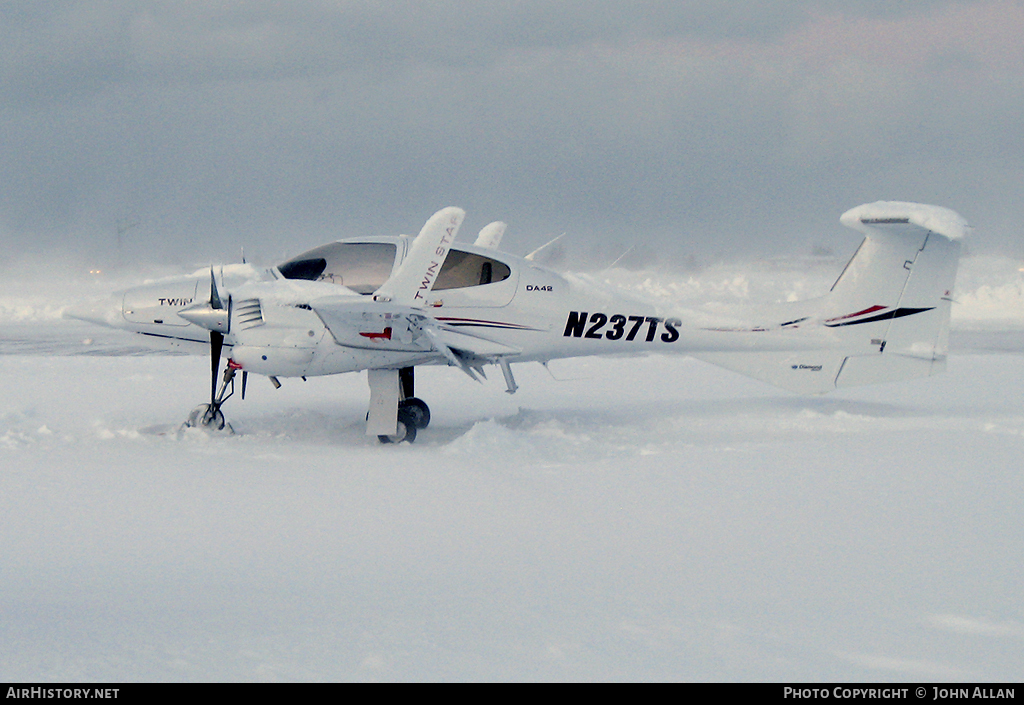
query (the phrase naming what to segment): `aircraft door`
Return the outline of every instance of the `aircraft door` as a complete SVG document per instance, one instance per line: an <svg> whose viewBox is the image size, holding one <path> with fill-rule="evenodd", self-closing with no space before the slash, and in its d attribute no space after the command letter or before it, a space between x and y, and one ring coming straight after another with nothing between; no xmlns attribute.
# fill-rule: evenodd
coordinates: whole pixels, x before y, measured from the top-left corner
<svg viewBox="0 0 1024 705"><path fill-rule="evenodd" d="M473 307L500 307L508 305L514 296L518 285L518 270L493 257L452 248L447 257L428 298L428 308Z"/></svg>

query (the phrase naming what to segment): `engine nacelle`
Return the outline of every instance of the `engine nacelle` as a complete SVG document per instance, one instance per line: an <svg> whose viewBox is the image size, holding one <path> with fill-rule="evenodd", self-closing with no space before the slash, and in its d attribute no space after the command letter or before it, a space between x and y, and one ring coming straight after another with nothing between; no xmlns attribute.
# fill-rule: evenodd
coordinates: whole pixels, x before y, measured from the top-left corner
<svg viewBox="0 0 1024 705"><path fill-rule="evenodd" d="M231 354L231 359L246 371L269 376L286 377L300 377L308 374L308 370L316 351L312 348L290 348L271 346L258 346L244 345L234 347Z"/></svg>

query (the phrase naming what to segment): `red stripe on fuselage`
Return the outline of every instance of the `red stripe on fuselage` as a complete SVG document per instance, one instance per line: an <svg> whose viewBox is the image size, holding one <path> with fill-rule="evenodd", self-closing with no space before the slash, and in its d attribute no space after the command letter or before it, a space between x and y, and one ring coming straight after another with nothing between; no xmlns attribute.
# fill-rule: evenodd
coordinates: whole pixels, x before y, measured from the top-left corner
<svg viewBox="0 0 1024 705"><path fill-rule="evenodd" d="M867 314L873 313L885 309L885 306L875 305L859 312L848 314L844 316L828 319L825 321L826 323L848 319Z"/></svg>

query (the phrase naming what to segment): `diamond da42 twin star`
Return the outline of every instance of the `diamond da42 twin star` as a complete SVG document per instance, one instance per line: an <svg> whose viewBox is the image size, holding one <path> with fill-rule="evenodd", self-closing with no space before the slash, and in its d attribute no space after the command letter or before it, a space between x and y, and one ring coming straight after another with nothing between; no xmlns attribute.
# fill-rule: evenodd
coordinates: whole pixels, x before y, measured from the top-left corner
<svg viewBox="0 0 1024 705"><path fill-rule="evenodd" d="M431 216L418 235L343 240L318 247L270 270L235 264L191 276L169 278L125 291L111 307L71 310L68 316L180 343L205 345L211 354L211 399L193 411L187 424L220 429L226 427L221 405L233 393L236 374L241 371L243 396L248 372L266 375L276 386L280 377L307 377L367 370L370 393L366 432L386 442L411 441L430 421L428 405L414 395L414 369L422 365L450 365L479 380L485 365L499 365L509 393L517 389L511 366L523 362L625 352L680 352L799 393L821 393L838 388L928 376L945 369L952 292L962 239L970 228L964 219L950 209L913 203L876 202L848 210L840 220L865 238L828 294L813 300L756 307L745 318L709 323L706 315L670 310L607 289L581 277L567 276L496 249L506 226L498 222L486 226L472 246L454 243L465 212L450 206Z"/></svg>

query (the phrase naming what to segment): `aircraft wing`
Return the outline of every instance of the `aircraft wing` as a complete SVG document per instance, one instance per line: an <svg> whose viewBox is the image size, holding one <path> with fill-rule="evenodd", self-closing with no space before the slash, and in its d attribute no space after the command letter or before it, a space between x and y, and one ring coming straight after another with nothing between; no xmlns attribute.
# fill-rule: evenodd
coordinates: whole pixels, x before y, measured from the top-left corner
<svg viewBox="0 0 1024 705"><path fill-rule="evenodd" d="M365 350L435 354L452 365L459 367L475 380L483 364L504 356L519 353L518 349L442 324L423 310L426 295L432 288L448 254L450 246L465 216L463 209L449 207L436 212L422 228L401 265L374 294L371 300L354 300L349 297L326 297L309 302L310 307L321 319L338 345Z"/></svg>
<svg viewBox="0 0 1024 705"><path fill-rule="evenodd" d="M338 345L359 349L398 352L435 352L448 359L447 350L462 354L462 358L472 357L490 360L498 357L520 353L519 349L445 325L417 308L348 297L325 297L310 301L310 307L321 319Z"/></svg>
<svg viewBox="0 0 1024 705"><path fill-rule="evenodd" d="M490 359L498 357L522 353L521 349L510 346L475 335L456 330L448 326L437 324L436 320L429 329L435 333L435 340L454 350L465 352L477 357Z"/></svg>

